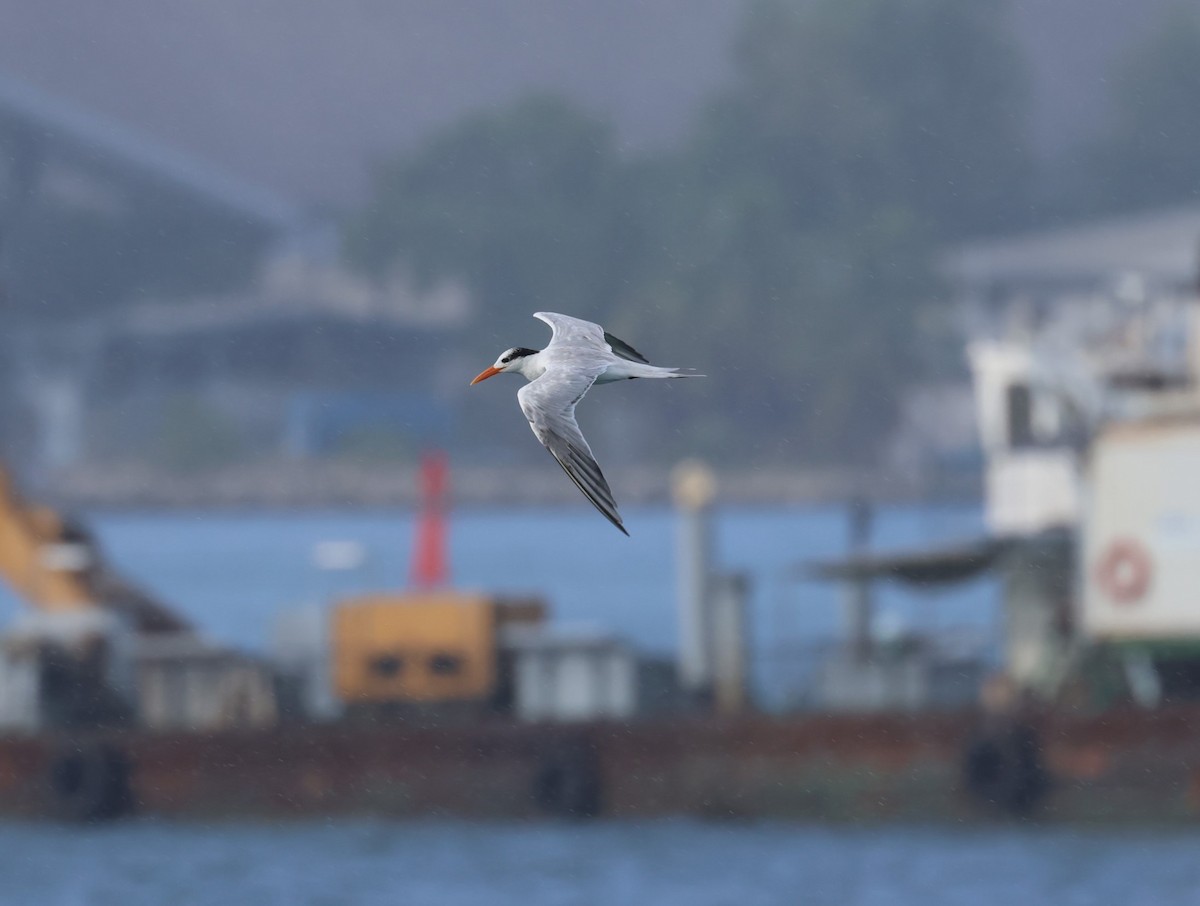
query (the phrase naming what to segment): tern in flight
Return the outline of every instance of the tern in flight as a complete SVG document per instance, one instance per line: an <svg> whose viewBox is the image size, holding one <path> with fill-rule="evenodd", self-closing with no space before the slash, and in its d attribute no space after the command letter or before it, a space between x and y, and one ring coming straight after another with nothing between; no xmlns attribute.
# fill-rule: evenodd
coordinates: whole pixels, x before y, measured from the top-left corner
<svg viewBox="0 0 1200 906"><path fill-rule="evenodd" d="M578 488L599 511L622 532L627 535L610 489L576 421L575 407L592 385L637 378L675 378L704 376L653 365L632 347L594 323L557 313L539 312L533 315L548 324L553 332L550 343L540 351L522 347L509 348L491 365L471 381L472 385L501 373L520 373L529 383L518 391L518 402L536 437L551 453Z"/></svg>

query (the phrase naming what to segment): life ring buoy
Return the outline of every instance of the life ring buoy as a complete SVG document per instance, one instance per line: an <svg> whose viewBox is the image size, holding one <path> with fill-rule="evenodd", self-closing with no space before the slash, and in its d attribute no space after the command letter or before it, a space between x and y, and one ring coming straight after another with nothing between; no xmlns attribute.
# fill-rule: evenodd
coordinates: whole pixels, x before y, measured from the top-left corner
<svg viewBox="0 0 1200 906"><path fill-rule="evenodd" d="M1141 543L1131 539L1118 539L1109 544L1096 565L1095 578L1097 584L1104 594L1116 603L1125 605L1134 604L1143 598L1149 589L1152 577L1152 561L1149 553Z"/></svg>

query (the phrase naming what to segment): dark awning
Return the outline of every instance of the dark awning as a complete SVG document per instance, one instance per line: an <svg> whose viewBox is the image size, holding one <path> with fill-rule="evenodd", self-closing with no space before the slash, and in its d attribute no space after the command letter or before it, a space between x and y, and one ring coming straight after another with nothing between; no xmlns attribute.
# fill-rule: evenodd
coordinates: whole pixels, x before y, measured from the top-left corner
<svg viewBox="0 0 1200 906"><path fill-rule="evenodd" d="M839 560L819 561L803 565L799 570L805 577L831 580L892 579L911 584L924 585L957 583L976 577L991 568L999 557L1011 544L1007 539L985 539L948 547L908 551L866 553Z"/></svg>

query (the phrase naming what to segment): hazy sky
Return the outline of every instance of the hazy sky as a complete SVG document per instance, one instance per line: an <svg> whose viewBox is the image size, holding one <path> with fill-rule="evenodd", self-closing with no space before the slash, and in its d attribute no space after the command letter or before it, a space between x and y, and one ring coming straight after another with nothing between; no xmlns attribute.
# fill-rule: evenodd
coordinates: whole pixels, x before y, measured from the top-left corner
<svg viewBox="0 0 1200 906"><path fill-rule="evenodd" d="M661 143L680 134L700 99L725 76L725 48L739 6L719 0L517 0L500 4L490 0L204 0L107 0L102 5L85 0L0 0L0 71L110 117L279 191L310 201L342 203L362 192L369 159L412 143L435 126L476 107L500 103L531 90L557 90L618 121L623 140L634 145Z"/></svg>
<svg viewBox="0 0 1200 906"><path fill-rule="evenodd" d="M500 103L528 90L558 90L616 121L623 141L632 148L668 142L680 134L704 97L728 75L727 48L742 5L732 0L332 0L38 0L0 0L0 76L16 77L95 113L99 113L301 202L343 205L361 197L371 159L412 144L432 128L474 108ZM1170 0L1011 0L1017 32L1031 66L1035 141L1043 149L1060 147L1094 126L1102 114L1108 64Z"/></svg>

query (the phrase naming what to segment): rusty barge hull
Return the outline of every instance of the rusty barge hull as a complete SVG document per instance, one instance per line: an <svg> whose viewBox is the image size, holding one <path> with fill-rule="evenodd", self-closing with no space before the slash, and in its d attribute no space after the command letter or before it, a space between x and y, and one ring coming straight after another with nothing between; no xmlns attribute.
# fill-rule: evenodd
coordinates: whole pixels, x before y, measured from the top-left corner
<svg viewBox="0 0 1200 906"><path fill-rule="evenodd" d="M838 821L954 821L995 819L1010 810L965 787L964 760L985 725L977 714L882 717L823 716L800 719L683 720L651 723L536 726L496 723L434 727L346 724L284 726L271 731L159 735L124 732L97 737L0 739L0 816L32 819L64 815L63 759L102 750L117 754L125 767L129 812L176 819L250 819L329 816L524 818L551 816L769 818ZM1092 716L1042 714L1029 720L1045 780L1044 792L1023 813L1042 820L1154 822L1192 820L1200 813L1200 707L1147 712L1124 711Z"/></svg>

